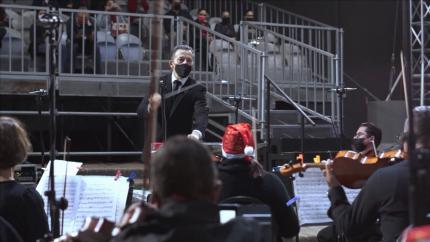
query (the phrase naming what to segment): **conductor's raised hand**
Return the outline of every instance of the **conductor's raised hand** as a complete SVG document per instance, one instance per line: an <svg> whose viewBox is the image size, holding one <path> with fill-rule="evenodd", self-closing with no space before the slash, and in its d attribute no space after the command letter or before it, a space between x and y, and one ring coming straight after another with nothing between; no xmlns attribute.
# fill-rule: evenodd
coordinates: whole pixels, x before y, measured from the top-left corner
<svg viewBox="0 0 430 242"><path fill-rule="evenodd" d="M155 110L159 108L161 104L161 95L158 93L154 93L148 100L148 112L152 110Z"/></svg>

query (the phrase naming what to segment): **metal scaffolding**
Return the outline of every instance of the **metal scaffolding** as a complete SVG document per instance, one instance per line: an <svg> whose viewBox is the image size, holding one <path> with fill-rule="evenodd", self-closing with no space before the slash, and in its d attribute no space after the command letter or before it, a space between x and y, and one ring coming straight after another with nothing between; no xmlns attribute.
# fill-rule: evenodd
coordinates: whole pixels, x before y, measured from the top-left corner
<svg viewBox="0 0 430 242"><path fill-rule="evenodd" d="M430 37L430 0L410 0L410 35L411 57L412 95L413 102L419 101L419 105L428 105L430 100L430 47L429 43Z"/></svg>

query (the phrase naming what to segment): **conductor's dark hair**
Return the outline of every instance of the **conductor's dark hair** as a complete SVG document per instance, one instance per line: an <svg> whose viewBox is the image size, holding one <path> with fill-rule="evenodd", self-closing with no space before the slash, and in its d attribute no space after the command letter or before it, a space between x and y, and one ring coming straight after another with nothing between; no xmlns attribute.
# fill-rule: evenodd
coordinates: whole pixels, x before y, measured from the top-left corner
<svg viewBox="0 0 430 242"><path fill-rule="evenodd" d="M28 137L27 133L22 123L18 120L14 118L4 116L0 118L0 169L5 169L13 167L23 161L27 158L27 154L31 149L31 144Z"/></svg>
<svg viewBox="0 0 430 242"><path fill-rule="evenodd" d="M368 136L374 136L374 138L375 146L379 146L379 145L381 141L382 136L382 132L380 128L379 128L374 124L370 122L361 123L359 127L364 127L366 128L366 132Z"/></svg>
<svg viewBox="0 0 430 242"><path fill-rule="evenodd" d="M151 162L151 178L153 191L158 194L161 199L165 199L174 196L178 196L188 200L203 199L208 198L214 187L217 177L217 171L208 149L199 142L188 138L184 136L176 136L168 140L160 150L156 153Z"/></svg>
<svg viewBox="0 0 430 242"><path fill-rule="evenodd" d="M173 50L171 56L172 61L177 51L180 50L190 51L194 57L194 52L193 48L188 45L182 44L175 46Z"/></svg>

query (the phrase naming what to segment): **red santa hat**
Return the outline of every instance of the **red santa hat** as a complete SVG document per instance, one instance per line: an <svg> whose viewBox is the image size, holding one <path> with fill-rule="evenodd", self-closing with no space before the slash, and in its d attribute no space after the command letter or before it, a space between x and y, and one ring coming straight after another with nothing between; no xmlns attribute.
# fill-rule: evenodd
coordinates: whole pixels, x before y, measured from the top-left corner
<svg viewBox="0 0 430 242"><path fill-rule="evenodd" d="M229 159L238 158L242 158L247 156L250 157L254 157L255 146L254 139L252 134L251 127L248 123L239 123L237 124L232 124L227 126L222 140L222 152L224 157Z"/></svg>

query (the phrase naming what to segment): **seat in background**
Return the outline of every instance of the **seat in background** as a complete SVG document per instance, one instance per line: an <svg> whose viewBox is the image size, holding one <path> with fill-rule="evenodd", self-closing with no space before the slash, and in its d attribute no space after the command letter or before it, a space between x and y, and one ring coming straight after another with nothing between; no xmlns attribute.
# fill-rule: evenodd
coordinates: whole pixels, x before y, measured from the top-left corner
<svg viewBox="0 0 430 242"><path fill-rule="evenodd" d="M141 40L137 37L133 35L125 33L118 35L116 40L117 48L119 48L123 59L128 62L139 62L139 61L143 60L143 53L142 44Z"/></svg>
<svg viewBox="0 0 430 242"><path fill-rule="evenodd" d="M103 31L98 31L97 30L96 37L97 48L99 48L100 52L101 61L111 61L115 62L117 58L117 45L114 38L107 32Z"/></svg>
<svg viewBox="0 0 430 242"><path fill-rule="evenodd" d="M211 42L209 48L210 52L214 55L215 61L215 68L217 68L218 74L218 78L221 80L226 80L232 83L239 79L240 75L240 67L238 64L238 56L230 42L220 39L216 39Z"/></svg>
<svg viewBox="0 0 430 242"><path fill-rule="evenodd" d="M261 51L266 52L265 53L267 57L265 58L266 62L266 71L267 75L273 79L275 81L281 81L285 78L283 74L285 69L287 68L286 62L283 56L280 52L280 47L272 42L264 42L257 46L257 49Z"/></svg>
<svg viewBox="0 0 430 242"><path fill-rule="evenodd" d="M27 71L30 60L30 57L25 49L25 45L21 33L13 29L9 28L4 28L6 29L6 33L2 40L2 47L0 50L0 70L5 71Z"/></svg>
<svg viewBox="0 0 430 242"><path fill-rule="evenodd" d="M208 22L211 29L213 30L215 29L215 25L222 22L222 19L219 17L211 17Z"/></svg>
<svg viewBox="0 0 430 242"><path fill-rule="evenodd" d="M286 76L285 80L295 82L304 82L308 81L311 77L311 71L308 66L306 56L302 52L299 46L289 43L284 43L281 47L281 53L284 57L286 61L287 67L284 71L285 71L284 76Z"/></svg>

